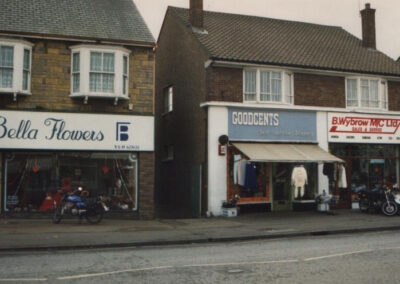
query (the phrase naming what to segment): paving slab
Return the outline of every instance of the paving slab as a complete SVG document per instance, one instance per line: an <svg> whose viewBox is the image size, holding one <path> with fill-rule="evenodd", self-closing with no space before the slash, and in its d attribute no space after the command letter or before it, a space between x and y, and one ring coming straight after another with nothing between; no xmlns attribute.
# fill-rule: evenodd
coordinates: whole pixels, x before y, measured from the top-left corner
<svg viewBox="0 0 400 284"><path fill-rule="evenodd" d="M320 212L278 212L243 214L236 217L219 217L188 219L164 219L146 220L104 219L100 224L90 225L83 220L80 224L79 219L67 219L58 224L53 224L50 219L25 219L0 217L0 251L29 250L71 249L84 248L117 247L183 244L194 243L236 241L258 239L276 238L362 232L385 230L400 230L400 216L387 217L381 214L365 213L355 210L336 210L328 214Z"/></svg>

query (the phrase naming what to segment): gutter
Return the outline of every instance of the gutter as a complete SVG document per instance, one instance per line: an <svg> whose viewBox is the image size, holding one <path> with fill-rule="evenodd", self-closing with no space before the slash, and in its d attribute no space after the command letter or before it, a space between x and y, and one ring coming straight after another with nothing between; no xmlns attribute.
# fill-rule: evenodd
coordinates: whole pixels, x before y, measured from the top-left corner
<svg viewBox="0 0 400 284"><path fill-rule="evenodd" d="M41 39L59 40L68 41L81 42L94 43L115 44L140 47L145 47L154 48L157 44L154 42L145 42L126 40L111 39L93 38L77 36L68 36L52 34L29 33L23 32L18 32L4 31L0 30L0 35L5 36L11 36L13 37L18 36L26 38Z"/></svg>
<svg viewBox="0 0 400 284"><path fill-rule="evenodd" d="M301 73L309 73L321 75L334 76L365 76L366 74L370 75L381 76L387 80L394 81L400 81L400 74L396 76L388 74L379 73L354 71L338 70L337 71L328 69L323 69L304 67L298 66L298 67L290 65L284 64L265 64L259 63L243 62L224 60L212 59L213 66L219 67L226 67L243 68L248 67L271 68L280 68L284 67L286 69L290 71Z"/></svg>

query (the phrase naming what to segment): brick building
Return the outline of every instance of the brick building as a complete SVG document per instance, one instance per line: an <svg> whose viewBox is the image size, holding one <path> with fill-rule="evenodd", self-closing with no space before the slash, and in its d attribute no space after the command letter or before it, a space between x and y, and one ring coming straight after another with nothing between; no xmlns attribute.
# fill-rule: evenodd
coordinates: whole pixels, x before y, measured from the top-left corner
<svg viewBox="0 0 400 284"><path fill-rule="evenodd" d="M400 119L400 64L376 49L375 38L375 11L368 3L361 12L363 35L361 40L338 27L250 16L203 11L202 0L190 0L190 9L169 7L159 36L156 57L156 177L157 199L161 209L171 215L184 217L208 214L221 215L223 202L239 196L238 202L241 212L251 211L304 210L316 208L315 198L325 190L336 197L340 208L350 208L358 190L384 183L389 184L399 183L399 149L400 137L397 130Z"/></svg>
<svg viewBox="0 0 400 284"><path fill-rule="evenodd" d="M154 218L154 119L153 115L154 53L155 42L132 0L118 0L58 1L38 0L34 1L18 0L12 1L0 0L0 175L0 207L2 213L29 214L50 210L52 201L57 198L57 190L61 188L67 190L82 185L92 196L103 195L113 211L121 212L132 218Z"/></svg>

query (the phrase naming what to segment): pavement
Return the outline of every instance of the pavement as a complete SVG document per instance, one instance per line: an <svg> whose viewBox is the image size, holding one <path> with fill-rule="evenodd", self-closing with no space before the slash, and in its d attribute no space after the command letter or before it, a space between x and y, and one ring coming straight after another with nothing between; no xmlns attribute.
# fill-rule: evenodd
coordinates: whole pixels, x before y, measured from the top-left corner
<svg viewBox="0 0 400 284"><path fill-rule="evenodd" d="M0 217L0 252L14 251L76 249L99 248L152 246L235 241L284 238L349 233L395 230L400 230L400 216L389 217L375 213L362 213L357 210L338 210L327 213L311 211L305 212L276 212L243 214L235 217L217 217L190 219L161 219L149 220L103 219L101 223L96 225L90 225L84 219L80 224L78 218L62 220L60 224L53 224L50 219L25 219L6 217Z"/></svg>

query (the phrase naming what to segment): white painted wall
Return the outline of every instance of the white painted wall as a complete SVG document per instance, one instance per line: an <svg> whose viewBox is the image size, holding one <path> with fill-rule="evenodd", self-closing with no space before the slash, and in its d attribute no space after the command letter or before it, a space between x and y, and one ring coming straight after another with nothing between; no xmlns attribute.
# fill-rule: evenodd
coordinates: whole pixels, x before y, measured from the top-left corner
<svg viewBox="0 0 400 284"><path fill-rule="evenodd" d="M327 118L327 112L317 112L317 137L318 145L324 150L328 151L329 146L328 139ZM319 194L323 193L322 192L324 188L328 194L329 191L329 180L327 176L323 174L323 164L319 164L318 167L318 194Z"/></svg>
<svg viewBox="0 0 400 284"><path fill-rule="evenodd" d="M228 107L214 107L210 106L208 109L208 212L216 216L221 215L222 213L221 206L223 201L226 201L226 187L227 189L226 175L227 171L226 166L226 162L227 156L218 156L218 146L219 144L218 139L220 135L228 134Z"/></svg>

